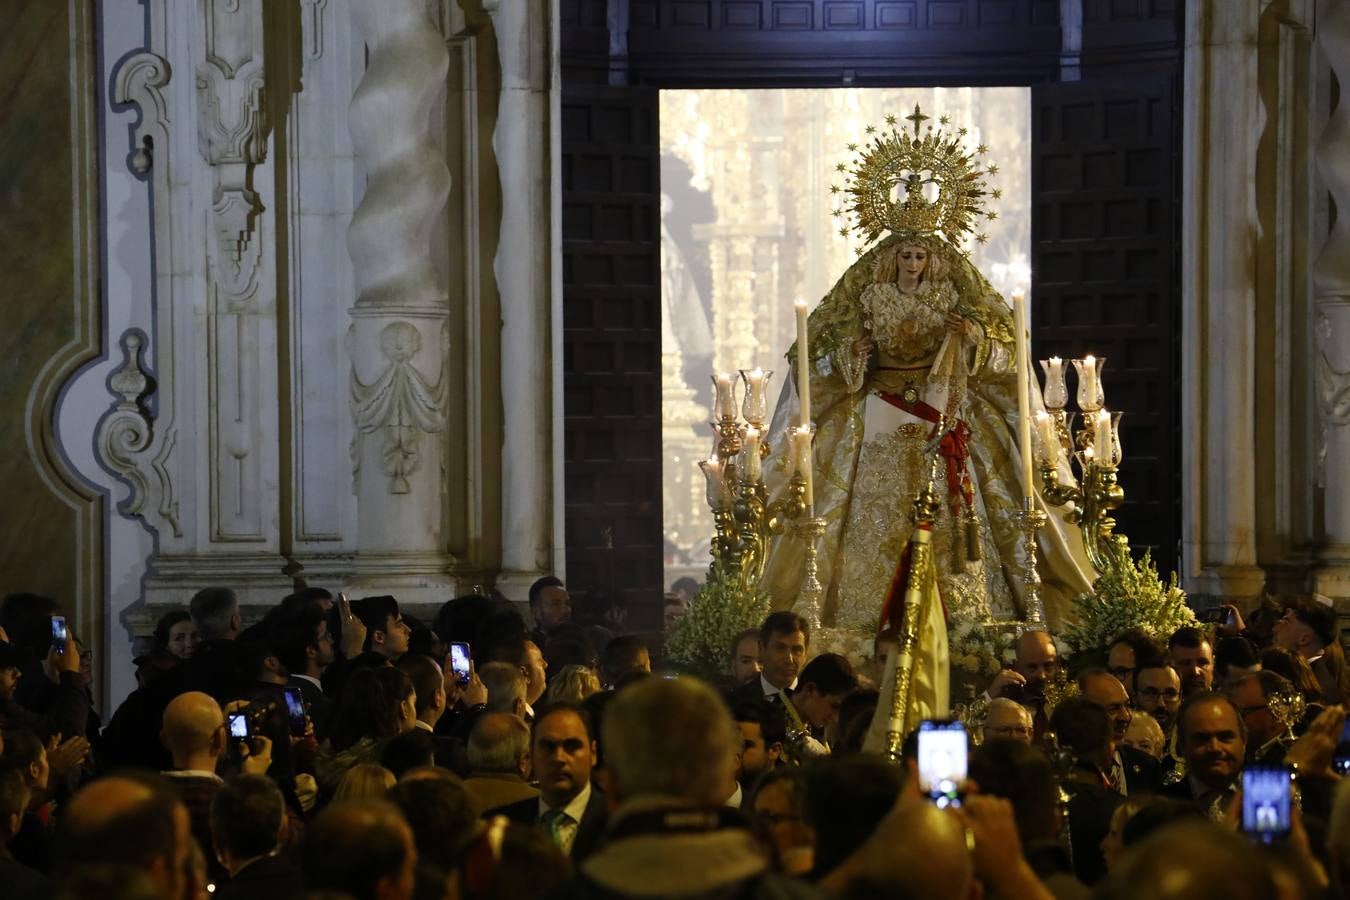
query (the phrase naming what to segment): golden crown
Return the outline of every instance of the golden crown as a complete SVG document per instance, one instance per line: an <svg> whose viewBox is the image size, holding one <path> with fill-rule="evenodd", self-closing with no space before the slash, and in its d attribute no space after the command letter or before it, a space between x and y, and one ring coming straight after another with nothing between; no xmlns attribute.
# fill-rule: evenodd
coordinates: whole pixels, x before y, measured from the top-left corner
<svg viewBox="0 0 1350 900"><path fill-rule="evenodd" d="M985 210L986 198L999 199L1002 191L988 189L987 180L998 173L997 165L983 163L977 159L989 152L983 143L971 152L962 142L969 132L962 126L953 135L923 124L930 119L916 104L913 114L903 118L912 123L913 134L896 128L897 116L884 117L891 133L878 135L878 128L870 125L865 130L872 142L864 145L849 144L849 151L858 154L853 165L838 163L836 171L847 176L843 185L831 185L831 195L847 195L833 214L846 222L839 232L844 236L856 229L869 245L884 233L943 236L957 248L969 234L981 245L989 239L979 228L981 217L993 222L998 213ZM938 118L939 126L949 126L948 116Z"/></svg>

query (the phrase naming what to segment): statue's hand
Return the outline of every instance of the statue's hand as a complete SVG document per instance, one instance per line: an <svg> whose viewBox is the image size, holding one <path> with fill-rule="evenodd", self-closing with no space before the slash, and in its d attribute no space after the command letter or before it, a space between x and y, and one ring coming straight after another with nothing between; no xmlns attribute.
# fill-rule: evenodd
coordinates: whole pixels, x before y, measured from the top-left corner
<svg viewBox="0 0 1350 900"><path fill-rule="evenodd" d="M958 335L964 335L967 330L966 318L952 311L946 315L944 324L948 332Z"/></svg>
<svg viewBox="0 0 1350 900"><path fill-rule="evenodd" d="M870 337L863 337L854 341L851 348L853 356L864 358L870 356L875 347L875 343Z"/></svg>

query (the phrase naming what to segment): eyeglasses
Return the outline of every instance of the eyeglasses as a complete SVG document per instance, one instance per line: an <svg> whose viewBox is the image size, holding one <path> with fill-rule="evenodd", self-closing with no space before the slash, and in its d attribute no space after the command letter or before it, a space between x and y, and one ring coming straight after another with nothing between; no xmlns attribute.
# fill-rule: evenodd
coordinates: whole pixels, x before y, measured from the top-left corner
<svg viewBox="0 0 1350 900"><path fill-rule="evenodd" d="M1139 691L1140 697L1144 699L1174 701L1180 698L1180 692L1174 689L1161 690L1153 688L1144 688Z"/></svg>
<svg viewBox="0 0 1350 900"><path fill-rule="evenodd" d="M1028 737L1033 734L1033 730L1023 725L1010 725L984 729L992 735L1003 737L1011 737L1015 736Z"/></svg>

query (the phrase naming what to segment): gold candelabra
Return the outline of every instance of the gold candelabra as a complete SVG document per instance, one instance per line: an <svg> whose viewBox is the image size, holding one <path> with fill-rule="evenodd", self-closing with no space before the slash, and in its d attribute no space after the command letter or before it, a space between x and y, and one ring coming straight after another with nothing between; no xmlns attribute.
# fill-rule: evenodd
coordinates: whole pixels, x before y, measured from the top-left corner
<svg viewBox="0 0 1350 900"><path fill-rule="evenodd" d="M1100 377L1106 359L1090 356L1071 361L1078 375L1078 414L1066 411L1067 399L1063 361L1056 357L1040 361L1045 374L1044 398L1048 412L1036 413L1036 431L1043 496L1055 506L1071 505L1064 518L1080 527L1087 556L1098 572L1110 571L1130 558L1126 537L1114 533L1116 522L1110 513L1123 503L1124 491L1118 482L1118 468L1122 459L1120 436L1121 414L1106 411ZM1044 522L1044 513L1039 513L1040 525L1033 525L1027 509L1020 514L1030 539ZM1034 540L1028 544L1028 565L1035 566ZM1064 472L1072 478L1075 464L1079 473L1075 483L1063 483ZM1039 595L1039 574L1033 580ZM1029 574L1028 585L1029 595L1033 581ZM1074 431L1075 418L1080 426Z"/></svg>
<svg viewBox="0 0 1350 900"><path fill-rule="evenodd" d="M713 428L715 438L713 456L699 464L706 479L708 501L713 513L715 534L712 544L713 568L723 576L733 578L740 593L752 594L765 572L770 538L783 533L794 523L794 533L807 538L807 575L802 598L818 610L812 624L817 625L821 589L816 570L815 539L825 524L810 514L806 476L799 470L790 478L786 496L770 503L761 467L772 450L764 435L767 416L767 392L773 372L755 369L739 371L739 379L727 373L712 376L716 391ZM743 402L737 403L736 388L739 383L745 388Z"/></svg>

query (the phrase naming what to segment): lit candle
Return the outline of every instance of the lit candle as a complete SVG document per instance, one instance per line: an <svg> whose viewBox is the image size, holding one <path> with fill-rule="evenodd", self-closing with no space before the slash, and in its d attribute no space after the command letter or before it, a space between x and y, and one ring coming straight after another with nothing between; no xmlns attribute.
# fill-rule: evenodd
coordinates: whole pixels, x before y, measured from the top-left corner
<svg viewBox="0 0 1350 900"><path fill-rule="evenodd" d="M734 392L735 375L728 373L718 373L711 376L715 387L714 418L719 420L732 419L736 418L736 408Z"/></svg>
<svg viewBox="0 0 1350 900"><path fill-rule="evenodd" d="M727 487L725 483L725 464L715 457L698 463L706 479L706 488L707 502L714 511L723 507L728 494Z"/></svg>
<svg viewBox="0 0 1350 900"><path fill-rule="evenodd" d="M1105 464L1111 464L1112 452L1111 415L1107 410L1103 409L1096 413L1093 446L1096 458Z"/></svg>
<svg viewBox="0 0 1350 900"><path fill-rule="evenodd" d="M813 487L813 458L812 449L813 431L808 427L800 427L793 430L792 439L794 451L793 455L797 469L804 477L806 491L805 500L808 510L813 509L814 492Z"/></svg>
<svg viewBox="0 0 1350 900"><path fill-rule="evenodd" d="M1078 375L1078 386L1077 399L1080 410L1087 412L1094 412L1103 406L1104 399L1100 396L1099 373L1101 365L1105 360L1098 360L1095 356L1089 355L1080 360L1072 360Z"/></svg>
<svg viewBox="0 0 1350 900"><path fill-rule="evenodd" d="M811 422L811 401L809 374L808 314L806 302L798 298L794 303L797 339L797 386L799 402L799 415L798 424L800 429L809 429Z"/></svg>
<svg viewBox="0 0 1350 900"><path fill-rule="evenodd" d="M773 373L757 368L750 370L741 370L740 374L745 384L745 390L743 402L743 416L747 422L764 422L768 417L767 391Z"/></svg>
<svg viewBox="0 0 1350 900"><path fill-rule="evenodd" d="M1029 407L1030 363L1027 340L1024 293L1016 291L1012 295L1013 303L1017 361L1018 422L1019 447L1021 455L1023 497L1029 499L1034 495L1031 428Z"/></svg>
<svg viewBox="0 0 1350 900"><path fill-rule="evenodd" d="M759 480L761 473L761 461L759 449L760 443L760 431L753 427L747 427L744 432L740 465L740 478L744 481L755 482Z"/></svg>
<svg viewBox="0 0 1350 900"><path fill-rule="evenodd" d="M1063 410L1067 403L1067 391L1062 357L1052 357L1047 360L1041 360L1040 364L1045 374L1045 387L1044 400L1046 407L1052 410Z"/></svg>
<svg viewBox="0 0 1350 900"><path fill-rule="evenodd" d="M1037 411L1034 416L1036 430L1040 444L1040 458L1042 462L1054 465L1058 462L1061 448L1053 419L1044 411Z"/></svg>

